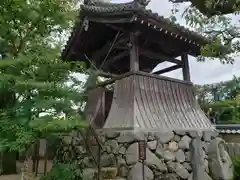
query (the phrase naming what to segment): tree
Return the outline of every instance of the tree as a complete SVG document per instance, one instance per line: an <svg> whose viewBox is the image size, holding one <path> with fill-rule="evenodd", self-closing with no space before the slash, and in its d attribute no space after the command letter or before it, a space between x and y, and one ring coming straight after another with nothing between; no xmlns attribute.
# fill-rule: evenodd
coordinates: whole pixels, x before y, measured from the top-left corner
<svg viewBox="0 0 240 180"><path fill-rule="evenodd" d="M240 77L233 76L233 79L231 80L226 81L212 84L201 85L197 85L195 86L196 88L198 99L200 103L213 103L218 101L227 100L234 100L239 94L240 96Z"/></svg>
<svg viewBox="0 0 240 180"><path fill-rule="evenodd" d="M176 4L173 10L175 16L179 11L179 4L187 2L191 2L190 6L187 6L182 15L185 19L188 25L196 29L197 31L206 36L207 39L210 39L208 43L202 49L202 56L197 59L201 60L205 60L204 56L205 57L218 58L221 62L226 63L233 63L235 58L240 55L240 44L239 40L240 36L240 24L238 19L237 22L233 22L234 18L239 13L240 9L240 4L239 0L178 0L168 0Z"/></svg>
<svg viewBox="0 0 240 180"><path fill-rule="evenodd" d="M232 13L236 13L240 11L240 1L238 0L170 0L171 2L176 3L191 2L193 6L194 6L202 13L210 17L210 16L219 15L223 15Z"/></svg>
<svg viewBox="0 0 240 180"><path fill-rule="evenodd" d="M237 20L240 10L240 0L168 0L174 4L172 19L175 20L176 16L179 12L179 6L184 3L186 5L184 10L181 14L186 21L187 25L192 27L205 36L208 41L205 46L201 50L201 56L197 57L199 61L204 61L207 59L219 59L223 63L233 63L240 54L240 25L239 20ZM230 81L201 86L197 86L198 97L201 105L204 110L208 111L210 108L218 114L218 120L229 122L230 121L235 123L239 118L239 103L235 99L239 94L239 78L235 77Z"/></svg>
<svg viewBox="0 0 240 180"><path fill-rule="evenodd" d="M75 19L77 12L75 8L77 1L71 0L2 0L0 6L1 17L0 18L0 54L4 57L0 62L0 90L1 94L0 119L0 148L6 155L13 151L23 151L38 139L45 136L54 131L58 131L70 129L81 126L82 117L79 113L83 97L81 92L75 88L76 83L81 84L78 80L71 75L71 71L82 71L85 66L76 64L63 63L60 58L61 40L61 35L69 30ZM5 173L9 173L15 170L14 159L7 167L3 167ZM71 87L65 84L70 79L74 82Z"/></svg>
<svg viewBox="0 0 240 180"><path fill-rule="evenodd" d="M198 100L201 106L205 112L207 112L211 111L214 115L216 119L215 119L217 122L224 123L224 122L229 123L239 123L239 110L240 83L240 77L236 77L234 76L232 80L217 83L213 84L209 84L201 86L197 85L196 87Z"/></svg>

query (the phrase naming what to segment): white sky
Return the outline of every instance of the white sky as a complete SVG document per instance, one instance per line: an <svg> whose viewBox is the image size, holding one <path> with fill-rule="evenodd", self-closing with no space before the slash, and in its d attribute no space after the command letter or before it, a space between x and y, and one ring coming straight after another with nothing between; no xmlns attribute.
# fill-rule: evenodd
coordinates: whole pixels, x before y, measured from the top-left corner
<svg viewBox="0 0 240 180"><path fill-rule="evenodd" d="M222 64L218 61L197 62L195 58L193 57L189 57L190 68L191 78L192 82L196 84L206 84L218 82L227 80L232 79L233 75L240 76L240 57L235 59L235 63L233 65L231 64ZM171 14L172 3L168 2L168 0L151 0L151 1L148 7L149 8L154 12L156 12L160 15L167 17ZM171 77L180 78L182 77L181 72L181 70L177 70L172 72L164 74L165 75ZM116 2L120 3L123 2L132 1L130 0L112 0L112 2ZM168 63L163 63L158 66L161 68L167 66L169 66ZM178 22L183 25L184 25L184 21L183 21L180 16Z"/></svg>

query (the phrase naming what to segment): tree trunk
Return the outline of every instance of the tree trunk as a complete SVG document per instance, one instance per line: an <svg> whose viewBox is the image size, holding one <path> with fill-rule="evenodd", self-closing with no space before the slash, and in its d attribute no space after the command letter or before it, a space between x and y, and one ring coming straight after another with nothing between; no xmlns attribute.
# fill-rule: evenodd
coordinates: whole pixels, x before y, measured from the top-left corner
<svg viewBox="0 0 240 180"><path fill-rule="evenodd" d="M2 167L3 173L1 173L7 175L11 174L15 174L17 173L16 158L16 152L12 152L6 151L2 153Z"/></svg>

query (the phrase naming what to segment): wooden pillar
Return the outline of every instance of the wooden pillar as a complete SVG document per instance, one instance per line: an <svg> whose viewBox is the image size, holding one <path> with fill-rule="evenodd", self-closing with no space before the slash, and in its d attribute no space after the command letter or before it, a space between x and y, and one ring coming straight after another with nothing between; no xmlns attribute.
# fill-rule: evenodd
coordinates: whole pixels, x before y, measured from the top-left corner
<svg viewBox="0 0 240 180"><path fill-rule="evenodd" d="M187 81L191 81L190 76L189 64L188 59L188 55L189 54L185 53L181 55L181 57L183 65L182 69L183 75L183 80Z"/></svg>
<svg viewBox="0 0 240 180"><path fill-rule="evenodd" d="M130 71L139 71L139 60L138 45L138 38L137 33L130 33L130 46L131 44L130 49Z"/></svg>
<svg viewBox="0 0 240 180"><path fill-rule="evenodd" d="M39 153L40 144L40 140L38 139L36 143L37 152L36 157L35 171L35 175L33 176L37 177L39 170L39 162L40 158Z"/></svg>
<svg viewBox="0 0 240 180"><path fill-rule="evenodd" d="M45 145L44 158L44 175L46 175L47 171L48 156L48 143L49 145L48 139L45 139Z"/></svg>
<svg viewBox="0 0 240 180"><path fill-rule="evenodd" d="M37 141L33 146L33 150L32 163L33 164L32 167L32 172L36 172L36 168L37 158L38 149L37 148Z"/></svg>

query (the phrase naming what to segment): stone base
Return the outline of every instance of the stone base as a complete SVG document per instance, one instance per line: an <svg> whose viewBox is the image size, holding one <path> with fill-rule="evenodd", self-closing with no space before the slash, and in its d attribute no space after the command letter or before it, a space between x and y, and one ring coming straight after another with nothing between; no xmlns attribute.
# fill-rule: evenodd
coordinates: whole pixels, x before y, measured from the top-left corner
<svg viewBox="0 0 240 180"><path fill-rule="evenodd" d="M205 180L210 179L208 175L209 171L208 166L208 162L207 149L208 143L211 139L217 135L212 132L196 133L198 132L175 132L171 131L166 133L149 133L146 135L139 133L109 133L111 132L105 134L105 140L103 156L104 157L102 165L112 166L116 166L119 170L118 175L125 178L135 180L150 179L148 180L167 179L172 179L170 180L179 179L192 179L192 168L193 158L190 156L193 154L193 150L191 150L191 143L196 137L200 137L201 145L195 148L201 148L201 157L200 157L203 161ZM139 142L144 140L147 142L146 155L146 159L143 161L139 160ZM111 164L113 162L106 161L107 157L112 157L115 163ZM202 176L201 180L204 180L203 175ZM144 173L142 172L144 168Z"/></svg>
<svg viewBox="0 0 240 180"><path fill-rule="evenodd" d="M211 139L216 137L218 135L213 132L205 132L201 133L193 132L179 132L172 131L165 133L134 133L126 132L118 133L110 132L99 135L100 138L103 144L103 148L101 151L101 169L105 168L105 173L101 173L103 177L102 179L134 180L186 180L200 180L196 176L201 172L201 180L211 180L209 176L208 159L208 146ZM89 180L91 180L89 173L96 174L96 167L90 157L85 156L80 158L86 167L83 171L84 176ZM146 160L139 160L139 143L144 140L146 143L146 152L145 150ZM84 147L80 145L82 143L77 143L78 145L78 149L84 154ZM92 151L97 156L98 148L93 146ZM193 173L193 168L197 169L198 173ZM200 141L193 142L196 138ZM200 153L196 160L197 153ZM202 172L198 170L202 168ZM77 140L82 139L78 137Z"/></svg>

